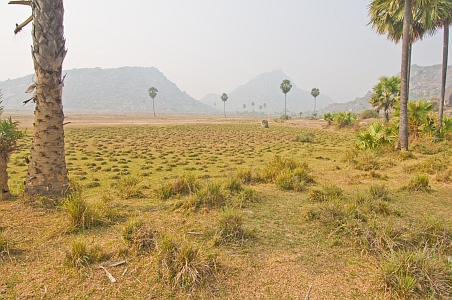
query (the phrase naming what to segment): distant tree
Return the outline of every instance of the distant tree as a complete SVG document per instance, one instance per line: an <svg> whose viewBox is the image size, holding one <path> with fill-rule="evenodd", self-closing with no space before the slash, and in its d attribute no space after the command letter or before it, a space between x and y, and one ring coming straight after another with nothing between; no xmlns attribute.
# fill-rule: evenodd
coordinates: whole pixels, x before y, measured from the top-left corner
<svg viewBox="0 0 452 300"><path fill-rule="evenodd" d="M311 95L313 96L315 100L314 111L313 115L315 114L316 117L316 99L320 94L320 92L318 88L313 88L311 91Z"/></svg>
<svg viewBox="0 0 452 300"><path fill-rule="evenodd" d="M263 106L264 105L259 105L259 109L262 110Z"/></svg>
<svg viewBox="0 0 452 300"><path fill-rule="evenodd" d="M400 77L396 76L391 77L380 77L380 82L376 85L373 88L374 93L373 93L369 102L373 107L375 107L377 112L383 110L386 121L389 121L389 112L400 99L400 88L401 82Z"/></svg>
<svg viewBox="0 0 452 300"><path fill-rule="evenodd" d="M284 115L286 119L287 117L286 100L286 94L291 90L292 86L291 82L287 79L284 79L280 85L280 88L283 93L284 93L285 97L285 111Z"/></svg>
<svg viewBox="0 0 452 300"><path fill-rule="evenodd" d="M300 119L303 114L303 112L299 112L299 113Z"/></svg>
<svg viewBox="0 0 452 300"><path fill-rule="evenodd" d="M263 107L266 108L266 103L263 103Z"/></svg>
<svg viewBox="0 0 452 300"><path fill-rule="evenodd" d="M156 115L155 113L154 100L157 95L158 91L155 87L152 87L148 89L148 93L151 98L152 98L153 104L153 108L154 118Z"/></svg>
<svg viewBox="0 0 452 300"><path fill-rule="evenodd" d="M256 102L251 102L251 106L254 107L255 103Z"/></svg>
<svg viewBox="0 0 452 300"><path fill-rule="evenodd" d="M19 148L17 144L18 140L24 136L24 133L18 129L18 122L13 122L10 117L7 119L1 119L0 122L0 200L7 199L10 195L8 184L8 177L7 166L11 153ZM3 107L0 105L0 116L3 111ZM0 92L0 101L2 96L1 91Z"/></svg>
<svg viewBox="0 0 452 300"><path fill-rule="evenodd" d="M225 108L225 104L228 99L228 97L226 93L223 93L221 96L221 100L223 101L224 105L224 116L226 119Z"/></svg>
<svg viewBox="0 0 452 300"><path fill-rule="evenodd" d="M215 101L213 105L216 106L216 102Z"/></svg>
<svg viewBox="0 0 452 300"><path fill-rule="evenodd" d="M246 104L243 104L243 109L246 109Z"/></svg>

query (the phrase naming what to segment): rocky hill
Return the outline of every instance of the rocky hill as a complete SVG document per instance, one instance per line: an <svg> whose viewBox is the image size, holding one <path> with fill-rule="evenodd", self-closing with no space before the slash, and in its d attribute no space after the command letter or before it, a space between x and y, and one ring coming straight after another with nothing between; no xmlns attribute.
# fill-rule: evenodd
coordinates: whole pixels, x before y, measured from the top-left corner
<svg viewBox="0 0 452 300"><path fill-rule="evenodd" d="M169 80L157 68L123 67L122 68L108 69L95 68L66 70L63 74L67 74L63 91L63 103L65 109L80 110L91 110L141 112L152 111L152 100L148 95L147 89L152 86L156 87L159 91L155 101L155 107L156 113L212 113L215 109L196 100L180 90L174 83ZM26 100L29 95L24 93L27 88L33 81L33 76L29 75L21 78L0 82L0 88L4 93L3 102L6 109L34 109L32 104L22 106L22 101Z"/></svg>
<svg viewBox="0 0 452 300"><path fill-rule="evenodd" d="M296 86L294 82L281 70L276 70L271 72L261 74L247 83L228 93L228 99L226 103L226 111L233 112L260 112L280 114L284 114L284 96L279 87L281 83L284 79L290 79L293 87L287 95L287 113L296 115L300 112L306 112L314 109L314 100L309 91L302 90ZM203 103L219 109L223 109L223 104L220 98L220 94L209 94L199 100ZM317 98L317 108L322 108L334 102L327 96L321 94ZM260 105L263 105L266 104L265 108L259 109ZM246 109L243 108L243 104L246 104ZM252 102L254 102L255 106L251 106Z"/></svg>

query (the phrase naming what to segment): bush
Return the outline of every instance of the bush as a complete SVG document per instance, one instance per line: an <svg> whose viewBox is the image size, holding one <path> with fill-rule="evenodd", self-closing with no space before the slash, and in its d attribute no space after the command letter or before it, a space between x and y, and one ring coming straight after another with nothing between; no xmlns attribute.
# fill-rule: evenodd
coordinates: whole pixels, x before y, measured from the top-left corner
<svg viewBox="0 0 452 300"><path fill-rule="evenodd" d="M190 197L184 206L186 208L198 209L202 207L207 208L216 208L223 207L226 203L227 196L221 188L221 184L217 183L218 182L208 181L205 186L197 190L195 194Z"/></svg>
<svg viewBox="0 0 452 300"><path fill-rule="evenodd" d="M227 182L226 180L225 188L231 192L232 193L240 193L243 189L242 185L242 181L238 178L234 177L228 177Z"/></svg>
<svg viewBox="0 0 452 300"><path fill-rule="evenodd" d="M379 114L373 109L367 109L369 110L365 110L359 114L359 119L363 120L366 119L375 118L379 118Z"/></svg>

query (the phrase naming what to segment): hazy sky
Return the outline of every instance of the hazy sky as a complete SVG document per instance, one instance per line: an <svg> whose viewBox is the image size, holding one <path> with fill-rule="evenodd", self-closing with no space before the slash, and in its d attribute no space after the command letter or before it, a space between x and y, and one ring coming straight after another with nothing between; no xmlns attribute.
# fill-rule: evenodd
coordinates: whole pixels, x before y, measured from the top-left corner
<svg viewBox="0 0 452 300"><path fill-rule="evenodd" d="M370 0L120 0L65 0L65 26L66 46L69 50L64 65L65 69L98 67L111 68L126 66L156 67L169 79L194 98L199 99L208 93L227 93L244 84L259 74L281 68L301 90L310 90L317 86L321 93L329 96L336 102L344 102L362 96L376 84L380 76L396 74L400 69L401 45L395 45L382 36L375 34L367 24L367 6ZM0 80L12 79L33 73L33 66L30 54L31 36L31 24L15 37L13 31L16 23L22 23L31 13L30 7L19 5L8 5L8 0L0 0ZM435 35L415 44L413 50L413 64L424 65L440 64L442 55L442 31Z"/></svg>

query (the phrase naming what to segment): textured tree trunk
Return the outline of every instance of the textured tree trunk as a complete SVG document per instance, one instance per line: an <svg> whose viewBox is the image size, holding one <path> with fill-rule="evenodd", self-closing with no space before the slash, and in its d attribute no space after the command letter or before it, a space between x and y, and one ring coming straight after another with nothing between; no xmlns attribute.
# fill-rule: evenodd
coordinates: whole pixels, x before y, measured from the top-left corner
<svg viewBox="0 0 452 300"><path fill-rule="evenodd" d="M443 51L442 72L442 76L441 93L439 107L438 120L439 118L439 128L440 130L442 126L443 112L444 110L445 96L446 80L447 76L448 60L448 56L449 34L449 24L444 24L444 29L443 27L444 32L443 45Z"/></svg>
<svg viewBox="0 0 452 300"><path fill-rule="evenodd" d="M4 200L10 197L10 194L8 184L8 180L7 165L9 156L4 153L0 153L0 200Z"/></svg>
<svg viewBox="0 0 452 300"><path fill-rule="evenodd" d="M62 64L66 54L63 21L64 9L62 0L32 0L33 18L33 28L32 33L33 41L32 56L34 64L36 79L36 91L34 96L36 104L34 115L34 133L30 156L30 161L25 186L25 193L55 196L62 196L68 189L68 179L65 158L63 122L64 118L62 102Z"/></svg>
<svg viewBox="0 0 452 300"><path fill-rule="evenodd" d="M316 109L316 97L314 97L315 99L314 113L315 115Z"/></svg>
<svg viewBox="0 0 452 300"><path fill-rule="evenodd" d="M225 101L223 101L224 103L224 116L226 119L225 106Z"/></svg>
<svg viewBox="0 0 452 300"><path fill-rule="evenodd" d="M285 111L284 118L286 119L287 118L286 107L286 93L284 94L285 96Z"/></svg>
<svg viewBox="0 0 452 300"><path fill-rule="evenodd" d="M402 54L401 71L401 84L400 107L400 119L399 130L398 147L402 150L408 150L408 122L407 113L408 91L409 80L408 76L409 62L410 39L411 15L411 9L412 5L411 0L405 0L404 16L403 31Z"/></svg>

